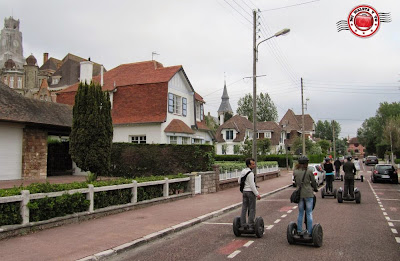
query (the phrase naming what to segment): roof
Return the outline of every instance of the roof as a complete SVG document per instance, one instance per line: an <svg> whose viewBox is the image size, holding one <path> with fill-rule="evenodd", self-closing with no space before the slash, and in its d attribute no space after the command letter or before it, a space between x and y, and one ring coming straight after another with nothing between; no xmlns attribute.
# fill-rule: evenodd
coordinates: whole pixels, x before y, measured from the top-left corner
<svg viewBox="0 0 400 261"><path fill-rule="evenodd" d="M354 137L352 138L347 142L350 144L360 144L357 137Z"/></svg>
<svg viewBox="0 0 400 261"><path fill-rule="evenodd" d="M205 103L205 102L202 96L200 96L196 91L195 93L195 98L196 100L202 102L200 103Z"/></svg>
<svg viewBox="0 0 400 261"><path fill-rule="evenodd" d="M53 103L24 97L13 90L0 81L0 121L4 121L24 123L29 123L65 127L71 127L73 115L72 112L72 107L68 105Z"/></svg>
<svg viewBox="0 0 400 261"><path fill-rule="evenodd" d="M233 141L243 141L245 137L246 129L253 129L253 124L245 117L239 115L235 115L223 124L219 126L216 132L216 138L217 142L222 142L226 141L222 138L222 131L225 129L235 129L238 133Z"/></svg>
<svg viewBox="0 0 400 261"><path fill-rule="evenodd" d="M217 112L220 114L220 113L224 113L227 112L233 113L233 111L229 102L229 97L227 91L226 84L224 84L224 89L223 94L221 98L222 99L221 103Z"/></svg>
<svg viewBox="0 0 400 261"><path fill-rule="evenodd" d="M50 70L55 71L61 66L62 62L62 61L51 57L38 69L41 70Z"/></svg>
<svg viewBox="0 0 400 261"><path fill-rule="evenodd" d="M279 124L285 131L290 132L293 130L300 131L301 131L302 127L302 115L295 115L293 111L290 108L282 118ZM305 131L314 131L314 121L310 115L308 114L304 114Z"/></svg>
<svg viewBox="0 0 400 261"><path fill-rule="evenodd" d="M188 126L182 121L178 119L173 119L170 123L165 129L164 132L173 133L181 133L194 134L195 132Z"/></svg>
<svg viewBox="0 0 400 261"><path fill-rule="evenodd" d="M269 121L265 122L257 122L257 130L259 133L264 131L271 131L271 144L274 145L279 145L280 137L282 129L279 125L278 123L272 121Z"/></svg>
<svg viewBox="0 0 400 261"><path fill-rule="evenodd" d="M202 121L196 121L197 127L200 131L201 130L211 131L207 125L206 124L204 120Z"/></svg>

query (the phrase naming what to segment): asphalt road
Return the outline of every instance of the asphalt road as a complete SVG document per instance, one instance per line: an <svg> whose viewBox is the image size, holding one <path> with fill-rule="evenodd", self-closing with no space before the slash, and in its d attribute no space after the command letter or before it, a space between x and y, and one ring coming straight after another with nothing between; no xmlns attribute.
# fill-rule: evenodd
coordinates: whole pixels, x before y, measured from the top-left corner
<svg viewBox="0 0 400 261"><path fill-rule="evenodd" d="M357 204L353 201L339 204L335 198L331 197L322 199L321 194L317 192L317 202L313 214L314 223L320 223L323 228L323 246L319 248L307 245L289 245L286 238L287 225L292 221L296 221L298 212L296 205L289 203L289 198L293 188L286 189L263 199L257 202L257 216L262 216L265 224L265 233L263 239L250 236L244 237L235 237L232 231L232 221L234 217L240 215L240 209L225 214L197 225L191 228L112 257L108 260L225 260L229 259L238 260L297 260L301 259L318 260L400 260L400 196L400 184L384 184L370 183L370 167L366 167L364 173L364 182L355 181L355 186L361 190L362 195L361 204ZM335 181L333 185L335 189L343 186L343 182Z"/></svg>

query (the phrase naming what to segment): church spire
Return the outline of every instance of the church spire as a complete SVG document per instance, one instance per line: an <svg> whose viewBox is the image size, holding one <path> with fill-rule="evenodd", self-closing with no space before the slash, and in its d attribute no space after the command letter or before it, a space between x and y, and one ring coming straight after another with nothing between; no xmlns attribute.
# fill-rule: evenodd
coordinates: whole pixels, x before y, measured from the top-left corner
<svg viewBox="0 0 400 261"><path fill-rule="evenodd" d="M223 94L221 98L221 102L220 106L218 110L218 115L220 118L220 124L223 124L224 120L224 113L228 113L227 112L233 115L233 111L229 102L229 98L226 85L226 80L224 80L224 87Z"/></svg>

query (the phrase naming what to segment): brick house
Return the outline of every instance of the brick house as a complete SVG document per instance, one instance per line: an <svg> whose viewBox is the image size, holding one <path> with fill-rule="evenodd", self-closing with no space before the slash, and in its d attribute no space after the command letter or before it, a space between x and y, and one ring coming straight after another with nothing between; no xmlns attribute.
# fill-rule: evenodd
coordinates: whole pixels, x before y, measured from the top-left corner
<svg viewBox="0 0 400 261"><path fill-rule="evenodd" d="M354 156L360 157L364 155L365 151L364 151L365 149L362 144L360 144L357 137L353 137L355 138L351 138L348 142L348 146L347 150L350 155L351 151L355 152L354 153Z"/></svg>
<svg viewBox="0 0 400 261"><path fill-rule="evenodd" d="M153 143L162 144L212 144L213 137L204 120L204 99L195 92L182 66L165 67L157 61L146 61L137 63L123 64L91 79L102 86L103 91L109 91L112 107L112 116L114 131L113 142ZM57 102L73 105L79 82L57 93Z"/></svg>
<svg viewBox="0 0 400 261"><path fill-rule="evenodd" d="M19 94L0 81L0 180L29 179L47 178L47 137L50 135L69 135L72 124L72 107L67 105L43 101L25 97Z"/></svg>

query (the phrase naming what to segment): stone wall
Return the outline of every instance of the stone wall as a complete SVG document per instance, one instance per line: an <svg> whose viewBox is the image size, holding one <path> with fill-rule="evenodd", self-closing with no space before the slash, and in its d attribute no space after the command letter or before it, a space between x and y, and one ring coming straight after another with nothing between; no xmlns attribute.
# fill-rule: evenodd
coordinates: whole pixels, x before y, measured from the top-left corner
<svg viewBox="0 0 400 261"><path fill-rule="evenodd" d="M22 179L45 179L47 176L47 155L48 151L47 142L47 131L27 126L23 131L23 137L22 160Z"/></svg>

